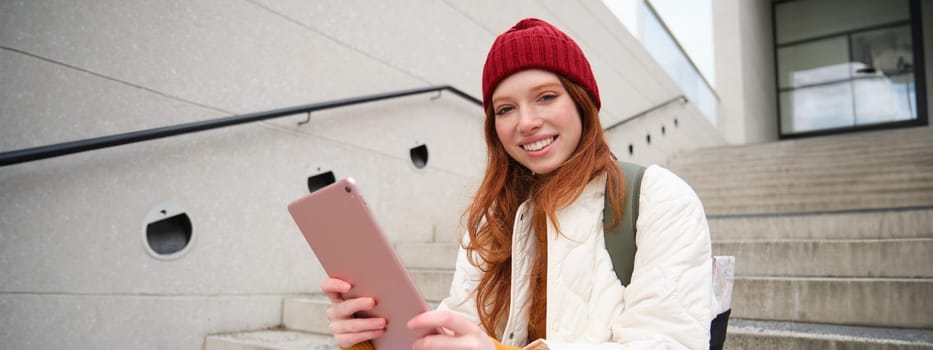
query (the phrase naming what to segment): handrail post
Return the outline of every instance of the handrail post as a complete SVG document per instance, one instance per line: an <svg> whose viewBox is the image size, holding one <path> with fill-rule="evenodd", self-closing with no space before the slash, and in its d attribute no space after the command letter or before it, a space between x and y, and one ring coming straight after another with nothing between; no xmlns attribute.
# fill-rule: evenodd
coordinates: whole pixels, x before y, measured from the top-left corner
<svg viewBox="0 0 933 350"><path fill-rule="evenodd" d="M684 104L688 103L689 101L687 97L683 95L678 95L678 96L662 102L654 106L635 114L630 117L620 121L614 123L604 128L604 132L613 129L631 121L633 121L646 115L652 112L668 105L675 102L680 101Z"/></svg>

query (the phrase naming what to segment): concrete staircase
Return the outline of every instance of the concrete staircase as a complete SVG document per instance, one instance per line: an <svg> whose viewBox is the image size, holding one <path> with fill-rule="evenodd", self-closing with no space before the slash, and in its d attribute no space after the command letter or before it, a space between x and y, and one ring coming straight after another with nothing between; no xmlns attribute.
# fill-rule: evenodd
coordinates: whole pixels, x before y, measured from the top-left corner
<svg viewBox="0 0 933 350"><path fill-rule="evenodd" d="M673 158L667 166L692 185L703 201L710 222L714 255L735 255L737 263L732 317L726 345L730 349L933 349L933 173L933 130L926 127L777 142L766 144L700 150Z"/></svg>
<svg viewBox="0 0 933 350"><path fill-rule="evenodd" d="M325 313L330 303L323 294L304 295L283 299L282 324L280 328L213 335L208 336L205 341L205 350L297 350L301 349L326 350L334 350L338 349L330 334ZM446 297L453 273L457 250L457 244L437 243L426 244L400 244L396 249L425 298L432 304Z"/></svg>
<svg viewBox="0 0 933 350"><path fill-rule="evenodd" d="M933 241L933 133L929 128L865 133L755 145L701 150L675 158L667 165L695 188L706 208L713 237L713 254L736 256L737 264L732 317L726 343L726 349L933 349ZM205 350L282 349L336 349L328 330L324 312L330 303L321 295L284 299L282 328L211 336L206 339ZM438 301L447 295L458 246L448 243L407 243L397 245L397 250L427 300Z"/></svg>
<svg viewBox="0 0 933 350"><path fill-rule="evenodd" d="M225 334L211 335L206 338L204 350L334 350L339 349L330 334L325 313L330 304L325 295L307 295L283 299L282 314L282 323L280 327L275 329L258 330Z"/></svg>

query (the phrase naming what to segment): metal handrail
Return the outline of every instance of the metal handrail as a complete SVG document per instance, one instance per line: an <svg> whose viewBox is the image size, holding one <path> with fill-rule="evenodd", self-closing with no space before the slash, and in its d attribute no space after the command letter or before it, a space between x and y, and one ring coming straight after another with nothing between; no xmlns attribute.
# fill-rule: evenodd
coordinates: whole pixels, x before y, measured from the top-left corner
<svg viewBox="0 0 933 350"><path fill-rule="evenodd" d="M150 129L88 139L67 142L0 153L0 167L104 148L191 133L252 122L352 105L397 98L424 93L448 91L477 105L482 106L482 101L458 89L448 85L444 85L384 93L291 107L262 112L251 113Z"/></svg>
<svg viewBox="0 0 933 350"><path fill-rule="evenodd" d="M608 131L612 129L620 126L624 124L635 120L663 107L675 102L680 101L685 104L689 101L687 97L683 95L678 96L660 103L654 106L635 114L632 116L623 120L614 123L606 127L604 127L604 131Z"/></svg>

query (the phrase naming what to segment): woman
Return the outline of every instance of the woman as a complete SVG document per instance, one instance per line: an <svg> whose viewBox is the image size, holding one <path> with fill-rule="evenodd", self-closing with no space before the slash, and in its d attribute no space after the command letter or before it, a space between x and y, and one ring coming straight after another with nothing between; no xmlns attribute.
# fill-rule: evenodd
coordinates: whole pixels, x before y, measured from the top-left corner
<svg viewBox="0 0 933 350"><path fill-rule="evenodd" d="M489 52L483 73L483 98L488 162L485 177L466 215L468 233L461 247L449 296L434 310L417 316L407 324L412 329L444 329L446 334L425 336L416 342L415 349L622 349L707 348L714 303L711 278L710 239L703 209L695 193L680 179L662 167L648 166L642 181L636 243L638 247L631 284L623 287L614 273L603 237L603 207L608 194L616 218L620 217L624 179L604 139L598 113L601 104L597 85L585 56L573 40L552 25L537 19L524 19L497 38ZM338 345L358 349L372 348L367 341L383 334L384 318L354 319L352 314L372 308L372 298L341 299L351 287L345 282L329 278L321 286L334 303L327 313Z"/></svg>

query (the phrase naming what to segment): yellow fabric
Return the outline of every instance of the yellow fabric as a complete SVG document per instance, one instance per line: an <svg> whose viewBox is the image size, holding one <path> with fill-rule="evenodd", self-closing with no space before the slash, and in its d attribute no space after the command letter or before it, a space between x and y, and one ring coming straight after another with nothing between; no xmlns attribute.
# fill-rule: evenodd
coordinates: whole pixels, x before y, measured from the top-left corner
<svg viewBox="0 0 933 350"><path fill-rule="evenodd" d="M495 349L498 350L521 350L521 348L507 345L505 345L500 342L494 338L491 338L493 341L495 345Z"/></svg>
<svg viewBox="0 0 933 350"><path fill-rule="evenodd" d="M370 341L366 341L364 342L358 343L349 348L341 348L341 350L375 350L375 348L374 347Z"/></svg>
<svg viewBox="0 0 933 350"><path fill-rule="evenodd" d="M362 342L355 345L349 348L341 348L341 350L375 350L371 342L367 340L366 342ZM521 348L512 346L505 345L493 338L492 339L495 345L495 350L521 350Z"/></svg>

